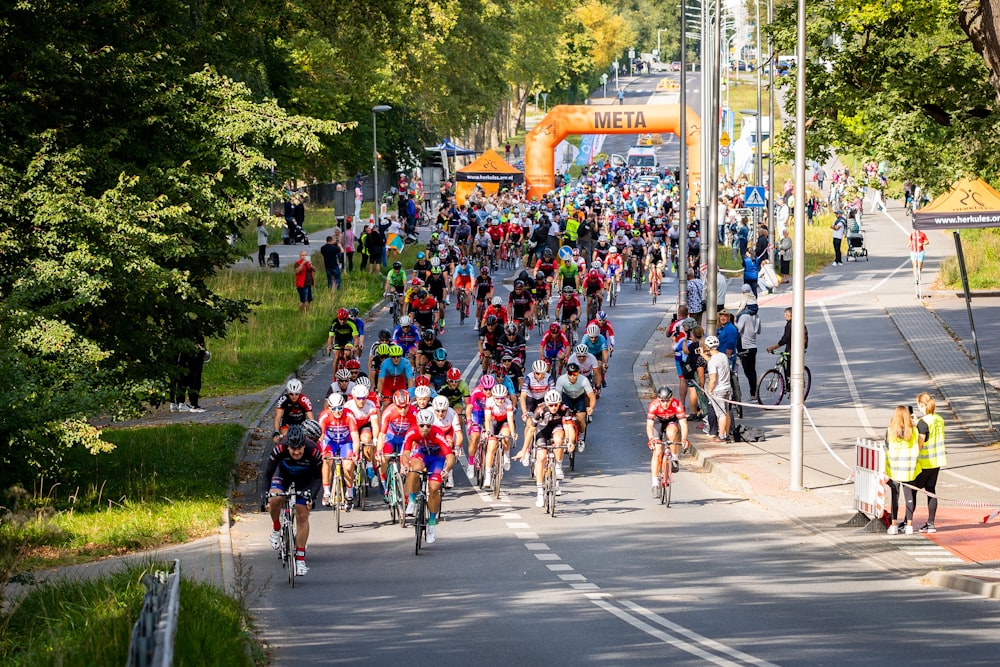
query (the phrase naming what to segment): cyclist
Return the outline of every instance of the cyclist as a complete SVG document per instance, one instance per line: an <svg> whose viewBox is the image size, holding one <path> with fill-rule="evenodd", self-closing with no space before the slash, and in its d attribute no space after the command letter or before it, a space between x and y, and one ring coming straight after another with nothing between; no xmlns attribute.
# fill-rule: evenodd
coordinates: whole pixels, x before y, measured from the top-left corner
<svg viewBox="0 0 1000 667"><path fill-rule="evenodd" d="M644 259L646 251L646 243L640 231L637 229L632 231L632 238L629 244L630 266L630 273L635 281L642 283L644 273L640 270L644 263Z"/></svg>
<svg viewBox="0 0 1000 667"><path fill-rule="evenodd" d="M347 361L344 368L349 371L351 382L356 383L359 378L365 375L361 370L361 364L356 358Z"/></svg>
<svg viewBox="0 0 1000 667"><path fill-rule="evenodd" d="M297 576L304 576L309 571L304 560L309 533L309 516L313 500L320 492L323 461L320 451L316 444L307 440L301 426L290 425L283 438L274 446L266 464L263 477L270 494L285 493L292 484L301 492L306 492L312 496L300 495L296 498L295 517L297 531L294 557ZM280 523L280 514L285 499L271 495L268 500L268 508L272 521L272 531L270 535L270 542L273 549L277 550L281 544Z"/></svg>
<svg viewBox="0 0 1000 667"><path fill-rule="evenodd" d="M404 355L408 357L411 365L415 365L415 357L417 345L421 339L419 327L412 323L409 316L404 315L400 318L399 323L393 334L392 341L402 349Z"/></svg>
<svg viewBox="0 0 1000 667"><path fill-rule="evenodd" d="M588 323L588 333L592 324L598 326L599 332L605 339L609 353L609 359L614 349L614 329L611 322L607 317L607 313L603 310L599 310L595 318Z"/></svg>
<svg viewBox="0 0 1000 667"><path fill-rule="evenodd" d="M666 261L664 241L660 238L650 246L648 256L648 279L650 287L649 294L660 294L660 285L662 277L662 269Z"/></svg>
<svg viewBox="0 0 1000 667"><path fill-rule="evenodd" d="M401 452L407 432L416 426L416 412L411 404L409 394L404 390L398 390L392 396L392 400L382 412L380 420L380 437L378 449L380 453L379 458L379 477L382 484L384 502L388 503L388 487L387 480L388 462L387 455Z"/></svg>
<svg viewBox="0 0 1000 667"><path fill-rule="evenodd" d="M436 326L436 322L438 311L438 303L436 299L430 295L426 288L420 287L415 293L413 299L409 302L407 313L412 317L415 324L424 330L432 329Z"/></svg>
<svg viewBox="0 0 1000 667"><path fill-rule="evenodd" d="M417 426L406 435L401 462L403 468L410 471L404 484L404 489L408 496L406 511L407 516L414 516L416 495L420 485L420 472L424 471L428 472L428 489L427 506L429 514L426 532L427 544L436 542L436 524L441 505L440 489L442 484L442 478L450 475L455 461L455 455L440 430L433 426L434 416L431 410L423 410L416 415Z"/></svg>
<svg viewBox="0 0 1000 667"><path fill-rule="evenodd" d="M484 422L485 403L492 389L497 384L494 376L487 374L481 377L477 386L471 390L466 406L466 423L469 435L469 446L468 453L469 465L472 466L477 453Z"/></svg>
<svg viewBox="0 0 1000 667"><path fill-rule="evenodd" d="M438 390L440 396L447 398L451 407L459 414L459 418L464 422L466 415L466 405L470 395L470 390L468 384L461 378L462 372L457 368L453 367L448 371L446 384Z"/></svg>
<svg viewBox="0 0 1000 667"><path fill-rule="evenodd" d="M354 339L354 358L359 358L364 349L364 341L365 337L364 330L364 320L360 315L359 309L355 307L348 308L349 319L354 323L359 335Z"/></svg>
<svg viewBox="0 0 1000 667"><path fill-rule="evenodd" d="M492 315L484 317L484 326L480 329L479 344L479 352L481 365L483 373L489 373L492 361L499 358L497 354L499 342L503 334L503 330L497 317Z"/></svg>
<svg viewBox="0 0 1000 667"><path fill-rule="evenodd" d="M389 347L389 358L383 361L378 374L377 389L378 394L384 399L388 399L399 389L405 390L413 386L414 375L413 368L409 361L403 358L403 350L401 346L394 344Z"/></svg>
<svg viewBox="0 0 1000 667"><path fill-rule="evenodd" d="M575 338L575 332L579 322L579 317L581 305L580 301L575 289L568 285L563 287L562 293L555 307L555 312L568 339Z"/></svg>
<svg viewBox="0 0 1000 667"><path fill-rule="evenodd" d="M480 272L475 284L476 314L476 328L478 329L482 324L484 310L486 301L492 297L493 293L493 284L488 267L484 266L480 268Z"/></svg>
<svg viewBox="0 0 1000 667"><path fill-rule="evenodd" d="M595 396L600 397L600 383L596 381L595 374L599 373L600 363L596 357L590 353L586 344L581 343L574 347L574 355L572 359L580 368L580 374L586 378L595 387Z"/></svg>
<svg viewBox="0 0 1000 667"><path fill-rule="evenodd" d="M512 321L515 325L515 330L519 330L525 332L525 338L527 339L527 330L533 326L534 318L534 299L530 291L526 289L526 285L524 280L519 279L514 282L514 288L509 297L508 302L508 307Z"/></svg>
<svg viewBox="0 0 1000 667"><path fill-rule="evenodd" d="M601 309L604 284L604 280L599 269L594 267L587 274L583 284L587 300L587 316L588 320L593 319L596 312Z"/></svg>
<svg viewBox="0 0 1000 667"><path fill-rule="evenodd" d="M792 315L793 311L792 307L787 307L784 311L785 323L782 335L777 343L767 348L768 352L773 354L778 347L785 346L783 353L787 354L791 354L792 326ZM804 323L802 325L804 336L804 349L808 349L808 330ZM790 360L784 364L786 384L789 380L788 375L790 371Z"/></svg>
<svg viewBox="0 0 1000 667"><path fill-rule="evenodd" d="M383 292L387 294L395 294L397 300L401 298L405 291L406 287L406 273L401 262L397 261L393 263L392 268L387 274Z"/></svg>
<svg viewBox="0 0 1000 667"><path fill-rule="evenodd" d="M468 317L470 294L473 284L473 268L469 263L467 258L461 257L455 270L453 282L453 291L461 297L456 298L456 306L457 310L462 311L464 301L465 312L465 316Z"/></svg>
<svg viewBox="0 0 1000 667"><path fill-rule="evenodd" d="M605 263L605 266L609 280L614 280L620 288L624 266L624 261L616 246L612 246L609 251L608 259Z"/></svg>
<svg viewBox="0 0 1000 667"><path fill-rule="evenodd" d="M360 443L362 448L361 453L366 464L367 477L371 483L374 479L375 445L379 436L379 409L377 403L371 400L369 388L358 383L351 389L350 398L346 403L346 408L354 417L358 430Z"/></svg>
<svg viewBox="0 0 1000 667"><path fill-rule="evenodd" d="M600 260L602 263L606 261L610 253L612 246L608 238L607 234L601 234L596 245L594 247L591 259L591 261Z"/></svg>
<svg viewBox="0 0 1000 667"><path fill-rule="evenodd" d="M416 373L419 375L425 372L436 351L444 348L442 341L437 336L433 328L425 328L422 333L420 340L417 345L416 354Z"/></svg>
<svg viewBox="0 0 1000 667"><path fill-rule="evenodd" d="M527 466L529 461L529 443L534 442L535 454L536 507L542 507L544 503L544 492L543 488L545 463L548 447L555 447L555 475L557 482L556 495L562 495L557 483L564 478L562 463L565 450L561 448L564 442L572 443L576 441L576 420L574 415L562 402L560 393L552 389L544 394L544 405L538 405L533 412L526 416L525 442L521 450L514 458L520 460Z"/></svg>
<svg viewBox="0 0 1000 667"><path fill-rule="evenodd" d="M540 358L546 361L549 365L554 364L558 365L556 372L561 373L562 367L570 347L570 341L557 322L551 323L547 332L543 335L539 345L539 354Z"/></svg>
<svg viewBox="0 0 1000 667"><path fill-rule="evenodd" d="M388 357L388 349L391 344L392 333L387 329L381 329L378 334L378 338L377 342L373 343L369 352L369 360L368 373L369 377L376 377L381 366L381 362ZM381 345L385 345L385 349L381 350Z"/></svg>
<svg viewBox="0 0 1000 667"><path fill-rule="evenodd" d="M434 426L440 429L453 452L462 452L463 436L461 424L458 414L451 406L448 397L439 395L433 399L431 406L434 416ZM445 488L450 489L454 487L453 474L449 470L449 474L445 480Z"/></svg>
<svg viewBox="0 0 1000 667"><path fill-rule="evenodd" d="M591 418L596 404L596 396L592 385L585 377L580 376L580 366L576 363L571 361L566 366L566 372L557 379L554 389L560 392L562 401L576 416L579 438L577 445L580 452L584 452L587 420Z"/></svg>
<svg viewBox="0 0 1000 667"><path fill-rule="evenodd" d="M300 380L293 378L286 384L286 392L279 400L275 411L274 424L274 431L272 435L272 441L277 442L280 436L285 433L289 426L294 424L298 425L309 419L313 419L312 405L310 399L302 393L302 384Z"/></svg>
<svg viewBox="0 0 1000 667"><path fill-rule="evenodd" d="M571 288L574 292L580 289L581 284L580 277L580 268L577 262L578 254L561 262L558 269L558 274L564 293L567 287Z"/></svg>
<svg viewBox="0 0 1000 667"><path fill-rule="evenodd" d="M353 388L353 383L350 378L350 372L345 368L341 368L337 373L334 381L327 390L325 399L334 394L340 394L346 398L349 397L351 389Z"/></svg>
<svg viewBox="0 0 1000 667"><path fill-rule="evenodd" d="M320 415L319 422L323 434L319 443L323 459L322 479L323 483L323 505L331 506L331 493L333 466L333 458L337 456L341 457L345 488L345 510L350 512L353 507L354 488L354 464L360 450L360 440L357 423L353 413L346 410L345 396L339 394L332 394L327 400L327 406Z"/></svg>
<svg viewBox="0 0 1000 667"><path fill-rule="evenodd" d="M922 270L925 256L925 246L929 244L929 240L926 234L921 230L914 229L909 236L909 247L911 263L914 276L915 282L919 282L919 275Z"/></svg>
<svg viewBox="0 0 1000 667"><path fill-rule="evenodd" d="M538 270L542 272L546 281L551 283L554 279L558 267L551 248L545 248L540 259L535 263L536 279Z"/></svg>
<svg viewBox="0 0 1000 667"><path fill-rule="evenodd" d="M686 452L688 445L688 425L683 403L673 397L673 392L669 387L663 386L658 389L656 398L648 404L646 418L646 432L648 440L648 446L652 453L651 467L652 489L654 496L658 493L660 471L659 466L662 454L663 441L670 441L671 464L672 472L679 471L678 448L678 434Z"/></svg>
<svg viewBox="0 0 1000 667"><path fill-rule="evenodd" d="M480 226L477 231L476 235L473 239L473 258L479 261L483 266L488 266L491 253L491 248L492 242L490 237L486 230L485 226Z"/></svg>
<svg viewBox="0 0 1000 667"><path fill-rule="evenodd" d="M354 344L360 335L356 326L349 316L349 311L345 308L340 308L331 324L326 349L329 355L333 350L333 362L332 366L334 376L341 367L341 363L353 357Z"/></svg>
<svg viewBox="0 0 1000 667"><path fill-rule="evenodd" d="M488 440L485 459L484 488L492 487L492 467L494 459L497 454L497 444L499 436L507 436L502 447L502 452L504 471L509 470L510 464L510 456L509 452L511 439L516 439L516 426L514 420L514 407L507 387L502 384L495 384L490 391L490 396L486 399L484 407L484 425L483 430L487 435Z"/></svg>
<svg viewBox="0 0 1000 667"><path fill-rule="evenodd" d="M525 444L529 443L527 428L530 416L543 401L545 394L552 389L554 384L549 374L549 364L542 359L538 359L532 365L531 372L525 375L520 390L520 407L522 414L522 419L526 422L525 429Z"/></svg>
<svg viewBox="0 0 1000 667"><path fill-rule="evenodd" d="M448 372L454 367L449 360L447 351L444 347L440 347L433 352L431 361L425 370L430 379L432 387L440 393L441 389L446 385Z"/></svg>
<svg viewBox="0 0 1000 667"><path fill-rule="evenodd" d="M506 307L503 304L503 299L499 296L492 297L491 303L485 310L483 315L484 319L488 319L491 316L496 317L499 321L500 325L505 325L509 319L509 314Z"/></svg>
<svg viewBox="0 0 1000 667"><path fill-rule="evenodd" d="M446 298L448 293L448 282L447 277L442 268L438 266L433 266L427 282L427 290L430 296L431 300L436 302L438 306L438 319L437 326L443 330L445 319Z"/></svg>
<svg viewBox="0 0 1000 667"><path fill-rule="evenodd" d="M413 277L418 278L423 282L427 282L426 281L431 269L431 263L427 258L425 252L418 252L416 256L416 260L413 266L412 273Z"/></svg>
<svg viewBox="0 0 1000 667"><path fill-rule="evenodd" d="M609 350L607 341L600 331L600 326L597 324L588 324L586 330L586 334L581 341L587 348L589 353L594 356L598 363L595 373L595 386L598 390L607 385L604 381L609 359Z"/></svg>

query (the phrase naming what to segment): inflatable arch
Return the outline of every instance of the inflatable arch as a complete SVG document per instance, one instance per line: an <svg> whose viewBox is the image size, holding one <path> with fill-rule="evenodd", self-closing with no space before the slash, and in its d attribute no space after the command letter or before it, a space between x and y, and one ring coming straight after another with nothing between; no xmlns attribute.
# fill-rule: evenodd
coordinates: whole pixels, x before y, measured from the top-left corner
<svg viewBox="0 0 1000 667"><path fill-rule="evenodd" d="M560 105L553 107L539 124L534 127L525 139L525 177L529 196L540 197L554 189L554 150L558 143L570 134L630 134L671 132L681 138L680 104L656 105ZM700 117L688 106L686 112L687 134L685 140L688 147L688 167L689 199L696 198L696 185L699 181L701 168L700 140L701 134Z"/></svg>

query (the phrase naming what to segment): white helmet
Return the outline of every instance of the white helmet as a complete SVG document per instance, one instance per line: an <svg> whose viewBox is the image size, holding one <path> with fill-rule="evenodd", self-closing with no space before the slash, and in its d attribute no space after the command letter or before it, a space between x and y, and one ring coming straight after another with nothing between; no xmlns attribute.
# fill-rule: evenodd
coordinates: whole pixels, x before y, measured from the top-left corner
<svg viewBox="0 0 1000 667"><path fill-rule="evenodd" d="M432 411L428 409L424 409L417 413L416 420L418 425L432 425L435 419L434 415Z"/></svg>
<svg viewBox="0 0 1000 667"><path fill-rule="evenodd" d="M504 303L503 302L502 298L498 296L494 296L491 302L493 306L500 306Z"/></svg>
<svg viewBox="0 0 1000 667"><path fill-rule="evenodd" d="M718 349L719 344L719 340L717 336L707 336L704 340L703 344L705 348L710 350L714 350Z"/></svg>
<svg viewBox="0 0 1000 667"><path fill-rule="evenodd" d="M441 263L441 259L437 256L433 256L430 261L432 267L440 267Z"/></svg>
<svg viewBox="0 0 1000 667"><path fill-rule="evenodd" d="M508 391L506 386L502 384L496 384L491 390L491 394L493 398L498 399L502 399L508 395Z"/></svg>
<svg viewBox="0 0 1000 667"><path fill-rule="evenodd" d="M533 372L538 373L544 373L548 372L549 368L547 362L541 359L538 359L533 363L532 368Z"/></svg>
<svg viewBox="0 0 1000 667"><path fill-rule="evenodd" d="M365 388L370 391L371 384L371 380L366 376L361 375L355 381L357 386L361 386Z"/></svg>
<svg viewBox="0 0 1000 667"><path fill-rule="evenodd" d="M414 389L414 398L429 398L431 393L430 387L426 386L419 386Z"/></svg>
<svg viewBox="0 0 1000 667"><path fill-rule="evenodd" d="M327 404L331 409L335 408L339 408L344 406L344 395L337 393L332 393L327 399Z"/></svg>
<svg viewBox="0 0 1000 667"><path fill-rule="evenodd" d="M574 349L574 353L577 355L587 355L589 352L589 348L584 344L582 343L577 345Z"/></svg>
<svg viewBox="0 0 1000 667"><path fill-rule="evenodd" d="M294 378L289 380L286 386L286 394L301 394L303 386L300 380Z"/></svg>
<svg viewBox="0 0 1000 667"><path fill-rule="evenodd" d="M586 334L589 336L596 336L600 334L600 329L598 325L594 324L587 325Z"/></svg>
<svg viewBox="0 0 1000 667"><path fill-rule="evenodd" d="M593 269L601 269L603 265L602 264L601 260L598 258L592 262L591 267Z"/></svg>
<svg viewBox="0 0 1000 667"><path fill-rule="evenodd" d="M613 246L608 250L609 254L614 255L618 254L618 251L617 246Z"/></svg>
<svg viewBox="0 0 1000 667"><path fill-rule="evenodd" d="M432 406L433 410L439 411L443 411L447 410L450 406L448 399L444 395L439 395L434 398L432 402Z"/></svg>
<svg viewBox="0 0 1000 667"><path fill-rule="evenodd" d="M359 382L352 388L351 393L354 398L359 399L363 399L367 398L370 389Z"/></svg>
<svg viewBox="0 0 1000 667"><path fill-rule="evenodd" d="M560 403L562 399L561 394L559 391L553 389L546 392L544 396L544 402L549 405L554 405Z"/></svg>
<svg viewBox="0 0 1000 667"><path fill-rule="evenodd" d="M399 326L404 327L408 326L411 322L410 316L404 315L399 318Z"/></svg>

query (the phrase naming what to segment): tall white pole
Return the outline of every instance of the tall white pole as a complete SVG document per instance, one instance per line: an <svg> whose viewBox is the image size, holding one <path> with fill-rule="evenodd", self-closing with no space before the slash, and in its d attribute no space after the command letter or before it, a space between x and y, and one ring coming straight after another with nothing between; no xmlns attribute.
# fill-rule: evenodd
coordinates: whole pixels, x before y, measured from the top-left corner
<svg viewBox="0 0 1000 667"><path fill-rule="evenodd" d="M682 8L680 20L680 42L681 48L680 61L681 65L680 82L680 124L681 128L679 182L680 196L678 216L679 233L678 266L678 304L687 304L687 271L688 195L689 182L687 168L688 156L687 135L687 116L686 112L687 102L687 20L686 16L687 0L682 0Z"/></svg>
<svg viewBox="0 0 1000 667"><path fill-rule="evenodd" d="M373 195L374 199L373 208L373 216L377 225L379 222L379 208L378 185L378 161L377 138L376 112L373 107L372 113L373 135L373 159L374 163L373 174Z"/></svg>
<svg viewBox="0 0 1000 667"><path fill-rule="evenodd" d="M804 288L805 268L805 164L806 141L805 132L806 96L806 0L798 0L796 102L796 138L794 171L795 193L794 220L792 343L790 376L791 384L790 449L790 491L803 491L803 410L805 335L804 330L805 308Z"/></svg>

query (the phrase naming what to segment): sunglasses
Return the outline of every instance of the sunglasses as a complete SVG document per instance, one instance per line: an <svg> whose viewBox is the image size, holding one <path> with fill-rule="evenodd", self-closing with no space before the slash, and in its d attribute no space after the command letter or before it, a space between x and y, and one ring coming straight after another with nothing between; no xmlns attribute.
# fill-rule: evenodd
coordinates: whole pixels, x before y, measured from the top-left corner
<svg viewBox="0 0 1000 667"><path fill-rule="evenodd" d="M330 408L332 412L342 412L344 409L344 407L340 406L342 407L334 407Z"/></svg>
<svg viewBox="0 0 1000 667"><path fill-rule="evenodd" d="M579 374L579 372L568 372L567 374L572 377L580 375Z"/></svg>

